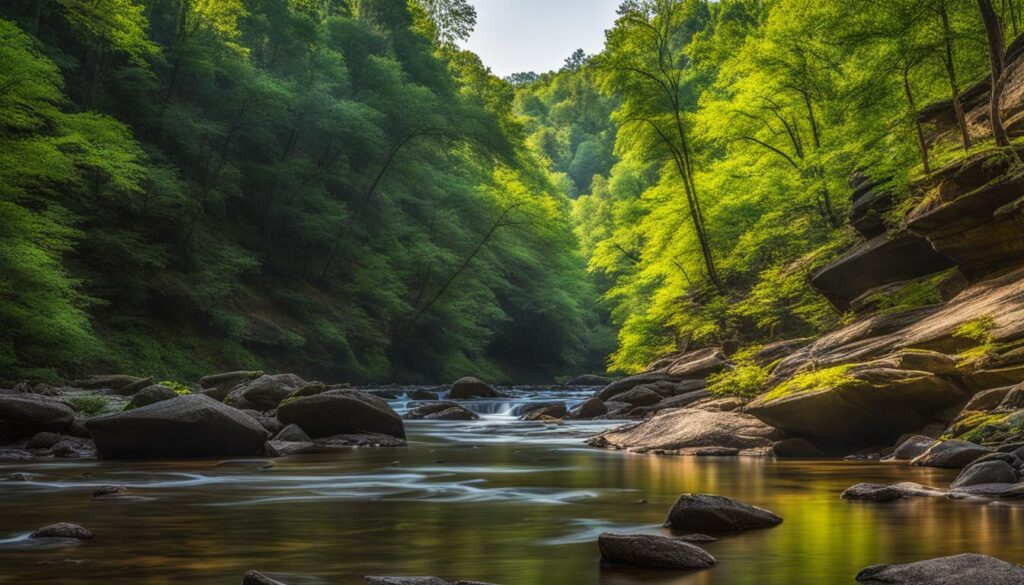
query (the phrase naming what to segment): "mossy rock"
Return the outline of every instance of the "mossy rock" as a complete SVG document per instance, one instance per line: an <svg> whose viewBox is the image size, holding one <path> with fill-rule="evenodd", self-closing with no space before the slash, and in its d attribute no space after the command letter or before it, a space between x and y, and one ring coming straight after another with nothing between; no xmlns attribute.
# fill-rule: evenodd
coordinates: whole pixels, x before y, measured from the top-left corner
<svg viewBox="0 0 1024 585"><path fill-rule="evenodd" d="M1009 414L988 414L977 417L973 422L975 422L974 428L958 436L957 439L985 445L1019 442L1024 439L1024 410Z"/></svg>

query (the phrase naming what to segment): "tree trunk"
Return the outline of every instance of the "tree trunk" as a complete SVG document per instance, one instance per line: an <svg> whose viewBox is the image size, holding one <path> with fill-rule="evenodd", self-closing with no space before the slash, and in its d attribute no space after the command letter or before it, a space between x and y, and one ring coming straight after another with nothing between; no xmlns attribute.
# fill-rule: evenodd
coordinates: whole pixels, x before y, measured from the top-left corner
<svg viewBox="0 0 1024 585"><path fill-rule="evenodd" d="M1001 19L992 7L991 0L977 0L986 31L989 53L991 73L990 110L990 122L994 139L997 146L1004 147L1009 146L1009 140L1002 120L1000 108L1002 92L1005 81L1004 75L1005 63L1005 45Z"/></svg>
<svg viewBox="0 0 1024 585"><path fill-rule="evenodd" d="M957 126L961 133L962 144L965 151L969 150L971 146L971 140L963 106L960 96L960 91L956 75L952 36L947 7L943 1L938 8L942 23L945 49L945 64L949 80Z"/></svg>
<svg viewBox="0 0 1024 585"><path fill-rule="evenodd" d="M676 129L680 139L682 160L679 169L686 193L688 205L709 279L714 287L719 291L723 291L723 285L719 277L704 222L695 184L693 180L693 174L691 158L686 133L680 116L678 107L675 108L675 115Z"/></svg>
<svg viewBox="0 0 1024 585"><path fill-rule="evenodd" d="M922 159L923 169L926 175L931 174L929 159L928 149L923 130L917 115L917 109L909 78L910 64L906 63L903 69L903 85L909 108L909 114L913 122L915 127L918 145Z"/></svg>

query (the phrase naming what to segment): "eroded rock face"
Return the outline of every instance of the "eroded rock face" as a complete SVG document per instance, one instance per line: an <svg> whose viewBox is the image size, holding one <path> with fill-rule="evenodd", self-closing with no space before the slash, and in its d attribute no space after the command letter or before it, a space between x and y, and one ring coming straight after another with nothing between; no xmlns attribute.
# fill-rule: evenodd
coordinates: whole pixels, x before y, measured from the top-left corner
<svg viewBox="0 0 1024 585"><path fill-rule="evenodd" d="M680 530L717 533L722 532L735 532L753 529L766 528L781 524L783 519L769 511L721 496L702 494L682 494L669 513L665 526Z"/></svg>
<svg viewBox="0 0 1024 585"><path fill-rule="evenodd" d="M640 453L656 451L665 452L698 447L723 447L737 449L769 447L783 436L778 430L749 415L733 412L714 412L691 409L676 409L662 412L643 422L613 429L590 439L589 444L600 447L624 449Z"/></svg>
<svg viewBox="0 0 1024 585"><path fill-rule="evenodd" d="M857 582L872 585L1024 585L1024 568L988 556L975 554L963 554L955 556L946 557L906 564L872 566L861 571L856 577Z"/></svg>
<svg viewBox="0 0 1024 585"><path fill-rule="evenodd" d="M704 550L683 540L654 535L602 533L598 538L598 544L603 562L608 563L643 567L667 569L697 569L713 567L717 564L716 559Z"/></svg>
<svg viewBox="0 0 1024 585"><path fill-rule="evenodd" d="M90 419L86 424L96 443L100 456L106 459L169 458L196 458L218 456L247 456L261 454L267 433L255 420L241 412L203 395L186 395L127 411Z"/></svg>
<svg viewBox="0 0 1024 585"><path fill-rule="evenodd" d="M404 439L405 433L402 420L384 400L355 391L342 389L328 391L317 395L298 398L282 403L277 411L277 417L284 425L295 424L301 427L310 437L317 438L346 434L378 433Z"/></svg>
<svg viewBox="0 0 1024 585"><path fill-rule="evenodd" d="M921 371L895 369L883 366L868 365L860 368L852 368L840 376L823 376L821 383L809 378L806 387L802 386L787 394L765 394L747 406L748 413L792 436L808 438L823 445L842 446L859 446L892 442L902 434L922 427L931 422L938 411L954 406L966 399L967 392L949 379Z"/></svg>

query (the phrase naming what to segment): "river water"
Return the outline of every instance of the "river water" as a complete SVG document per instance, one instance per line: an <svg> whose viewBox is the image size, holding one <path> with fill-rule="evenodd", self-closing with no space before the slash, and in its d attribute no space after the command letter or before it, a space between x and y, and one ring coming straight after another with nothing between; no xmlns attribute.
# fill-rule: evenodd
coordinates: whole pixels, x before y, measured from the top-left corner
<svg viewBox="0 0 1024 585"><path fill-rule="evenodd" d="M555 426L514 420L524 401L554 398L579 401L582 393L553 392L539 397L467 403L486 415L478 422L408 422L409 448L362 450L290 458L186 462L85 462L1 463L0 476L23 471L36 475L31 482L0 482L0 583L67 585L237 584L245 570L258 569L291 584L358 584L363 575L432 575L513 585L815 585L851 583L858 570L869 564L910 561L965 552L986 553L1014 562L1024 561L1024 505L920 498L885 504L844 502L838 495L853 483L911 481L945 487L955 474L951 471L831 460L783 460L641 456L587 448L582 441L610 423L570 423ZM669 533L660 527L675 498L682 492L717 493L767 508L786 519L778 528L739 534L703 546L720 561L714 570L679 573L601 567L595 541L601 531ZM58 521L76 522L96 532L95 540L75 545L39 546L25 537L32 529ZM93 501L92 490L110 484L125 484L138 499Z"/></svg>

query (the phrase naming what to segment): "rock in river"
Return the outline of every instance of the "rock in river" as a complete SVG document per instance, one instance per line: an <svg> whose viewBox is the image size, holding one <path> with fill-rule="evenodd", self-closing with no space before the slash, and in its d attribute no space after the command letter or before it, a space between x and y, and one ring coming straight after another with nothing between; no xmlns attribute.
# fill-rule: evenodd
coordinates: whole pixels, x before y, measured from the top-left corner
<svg viewBox="0 0 1024 585"><path fill-rule="evenodd" d="M404 418L410 420L452 420L457 421L461 420L466 421L479 419L479 415L467 409L455 402L447 401L442 401L418 406L412 409L404 415Z"/></svg>
<svg viewBox="0 0 1024 585"><path fill-rule="evenodd" d="M953 556L905 564L872 566L861 571L856 578L857 582L872 585L1024 585L1024 568L988 556L976 554L962 554Z"/></svg>
<svg viewBox="0 0 1024 585"><path fill-rule="evenodd" d="M30 538L58 538L82 540L89 540L94 538L94 534L84 527L70 523L63 522L42 527L31 533Z"/></svg>
<svg viewBox="0 0 1024 585"><path fill-rule="evenodd" d="M992 460L973 464L964 469L951 485L951 489L987 484L1015 484L1019 478L1017 470L1005 461Z"/></svg>
<svg viewBox="0 0 1024 585"><path fill-rule="evenodd" d="M74 411L60 402L49 398L33 394L0 393L0 443L30 436L40 431L61 432L68 428L74 420Z"/></svg>
<svg viewBox="0 0 1024 585"><path fill-rule="evenodd" d="M255 420L243 413L204 395L186 395L127 411L90 419L86 424L94 438L101 458L109 459L166 458L194 458L220 456L245 456L261 454L267 433Z"/></svg>
<svg viewBox="0 0 1024 585"><path fill-rule="evenodd" d="M990 453L990 450L970 442L957 440L951 440L936 443L921 455L912 460L911 465L927 467L952 468L961 468Z"/></svg>
<svg viewBox="0 0 1024 585"><path fill-rule="evenodd" d="M458 380L454 383L450 392L448 398L453 399L492 398L499 396L498 392L491 386L477 378L473 377L465 377Z"/></svg>
<svg viewBox="0 0 1024 585"><path fill-rule="evenodd" d="M366 395L355 390L338 389L312 396L303 397L286 401L277 409L277 417L284 424L298 424L310 437L317 438L346 434L378 433L400 438L405 438L404 424L398 414L382 399Z"/></svg>
<svg viewBox="0 0 1024 585"><path fill-rule="evenodd" d="M598 544L603 562L652 568L675 569L700 569L714 566L718 563L715 558L699 547L681 540L655 535L602 533L598 538Z"/></svg>
<svg viewBox="0 0 1024 585"><path fill-rule="evenodd" d="M569 414L569 418L580 420L588 420L608 414L608 409L604 403L597 397L592 397L582 403L573 409Z"/></svg>
<svg viewBox="0 0 1024 585"><path fill-rule="evenodd" d="M137 408L165 400L176 398L179 395L172 389L162 385L151 385L141 390L132 397L131 406Z"/></svg>
<svg viewBox="0 0 1024 585"><path fill-rule="evenodd" d="M665 526L675 529L697 532L735 532L752 529L772 527L782 523L783 519L769 511L721 496L702 494L682 494L669 513Z"/></svg>
<svg viewBox="0 0 1024 585"><path fill-rule="evenodd" d="M249 571L243 575L241 585L286 585L281 582L273 579L263 574L256 571Z"/></svg>
<svg viewBox="0 0 1024 585"><path fill-rule="evenodd" d="M886 502L908 497L945 497L947 492L937 489L910 482L902 482L895 484L887 485L883 484L863 483L852 486L841 494L841 498L847 500Z"/></svg>
<svg viewBox="0 0 1024 585"><path fill-rule="evenodd" d="M685 409L677 409L660 412L650 419L639 423L616 428L590 439L589 443L594 446L627 449L636 452L666 452L697 447L725 447L735 449L745 449L770 446L782 437L780 432L751 416L735 412L721 412Z"/></svg>
<svg viewBox="0 0 1024 585"><path fill-rule="evenodd" d="M295 374L279 374L277 375L264 375L252 380L243 383L232 390L225 399L225 403L240 408L252 408L265 411L274 409L284 400L292 395L296 390L307 386L307 382Z"/></svg>

